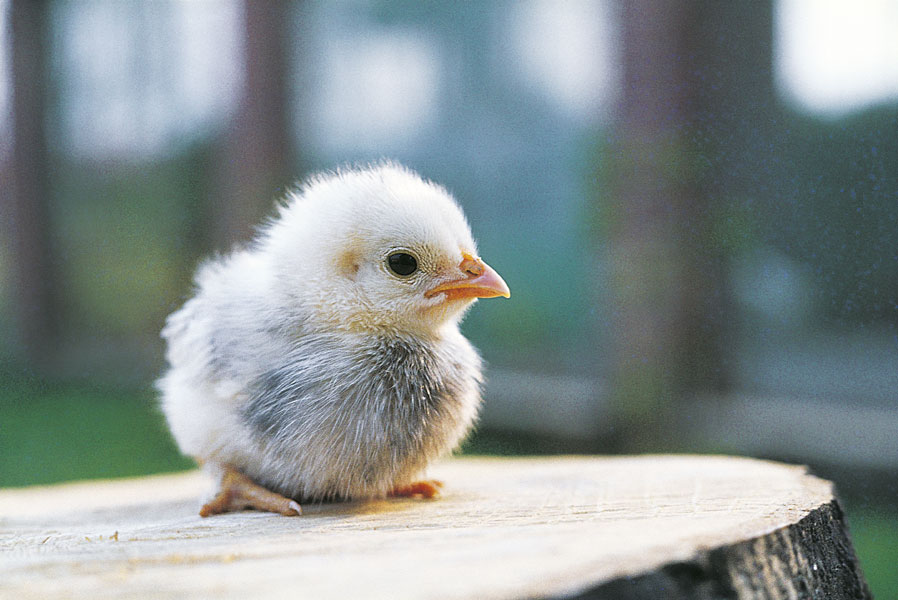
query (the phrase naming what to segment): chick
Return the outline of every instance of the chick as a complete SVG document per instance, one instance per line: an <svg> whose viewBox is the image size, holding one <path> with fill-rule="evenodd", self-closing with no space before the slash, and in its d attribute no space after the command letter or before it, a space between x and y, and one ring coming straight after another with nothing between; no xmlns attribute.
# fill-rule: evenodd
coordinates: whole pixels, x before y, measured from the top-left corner
<svg viewBox="0 0 898 600"><path fill-rule="evenodd" d="M162 334L167 342L168 371L158 381L164 415L181 450L206 468L219 483L218 493L199 511L202 516L248 508L294 515L302 513L298 501L435 495L440 483L419 480L429 462L454 450L473 425L480 404L481 358L457 326L476 298L509 297L510 291L500 276L480 259L464 214L446 190L391 162L366 168L319 175L287 198L277 217L262 228L250 246L202 265L195 276L196 294L168 318Z"/></svg>

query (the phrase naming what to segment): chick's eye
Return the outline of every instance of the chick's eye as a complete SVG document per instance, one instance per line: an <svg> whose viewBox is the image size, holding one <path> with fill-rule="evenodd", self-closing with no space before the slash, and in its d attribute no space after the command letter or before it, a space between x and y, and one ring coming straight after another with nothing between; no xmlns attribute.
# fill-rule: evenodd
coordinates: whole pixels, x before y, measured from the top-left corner
<svg viewBox="0 0 898 600"><path fill-rule="evenodd" d="M404 277L410 276L417 270L418 266L416 258L410 254L403 252L396 252L388 256L387 260L387 264L390 270L397 275Z"/></svg>

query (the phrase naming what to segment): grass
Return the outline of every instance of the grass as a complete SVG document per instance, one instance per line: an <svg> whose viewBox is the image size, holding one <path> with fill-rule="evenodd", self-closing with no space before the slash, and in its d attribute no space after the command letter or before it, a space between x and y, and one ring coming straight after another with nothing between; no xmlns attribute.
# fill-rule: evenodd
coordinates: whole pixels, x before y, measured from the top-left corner
<svg viewBox="0 0 898 600"><path fill-rule="evenodd" d="M0 374L0 488L54 483L71 480L133 476L192 468L193 463L178 453L155 402L155 393L149 388L135 391L110 389L82 383L49 383L28 376ZM898 598L898 507L893 503L849 499L847 513L853 541L863 569L875 597L881 599ZM478 431L463 447L465 453L495 455L556 454L577 449L555 440L485 431Z"/></svg>
<svg viewBox="0 0 898 600"><path fill-rule="evenodd" d="M5 376L0 382L0 488L53 483L70 480L132 476L190 468L193 463L179 454L155 405L154 393L148 389L135 392L104 389L89 385L48 383L27 377Z"/></svg>
<svg viewBox="0 0 898 600"><path fill-rule="evenodd" d="M898 507L894 504L860 504L856 507L849 503L847 514L851 536L864 573L874 597L879 600L898 599Z"/></svg>

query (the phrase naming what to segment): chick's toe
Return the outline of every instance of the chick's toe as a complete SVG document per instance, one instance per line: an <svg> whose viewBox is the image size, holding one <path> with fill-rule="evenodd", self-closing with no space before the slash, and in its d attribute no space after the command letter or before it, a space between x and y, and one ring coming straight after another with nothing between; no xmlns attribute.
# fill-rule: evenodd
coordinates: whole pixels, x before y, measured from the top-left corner
<svg viewBox="0 0 898 600"><path fill-rule="evenodd" d="M295 501L273 492L257 484L244 475L230 468L226 468L223 474L219 490L215 497L202 507L199 514L203 517L248 509L277 513L286 516L297 516L303 514L300 505Z"/></svg>
<svg viewBox="0 0 898 600"><path fill-rule="evenodd" d="M418 496L429 499L438 495L440 490L443 486L443 482L436 480L422 480L407 485L394 487L388 494L391 497L414 497Z"/></svg>

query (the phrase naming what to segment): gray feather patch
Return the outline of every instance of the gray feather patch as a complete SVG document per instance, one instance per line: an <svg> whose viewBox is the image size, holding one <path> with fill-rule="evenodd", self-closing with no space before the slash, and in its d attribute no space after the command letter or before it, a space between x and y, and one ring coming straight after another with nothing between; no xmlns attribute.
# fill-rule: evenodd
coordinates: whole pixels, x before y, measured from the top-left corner
<svg viewBox="0 0 898 600"><path fill-rule="evenodd" d="M306 471L292 479L285 475L271 477L270 473L253 474L267 486L294 497L317 498L358 496L360 490L383 494L397 479L402 479L454 445L470 425L471 416L465 413L463 400L478 392L479 367L453 357L453 348L468 356L470 349L437 347L410 337L366 336L348 344L344 336L304 335L283 362L255 379L248 389L248 398L241 413L260 445L281 462ZM315 481L315 472L327 473L327 481Z"/></svg>

